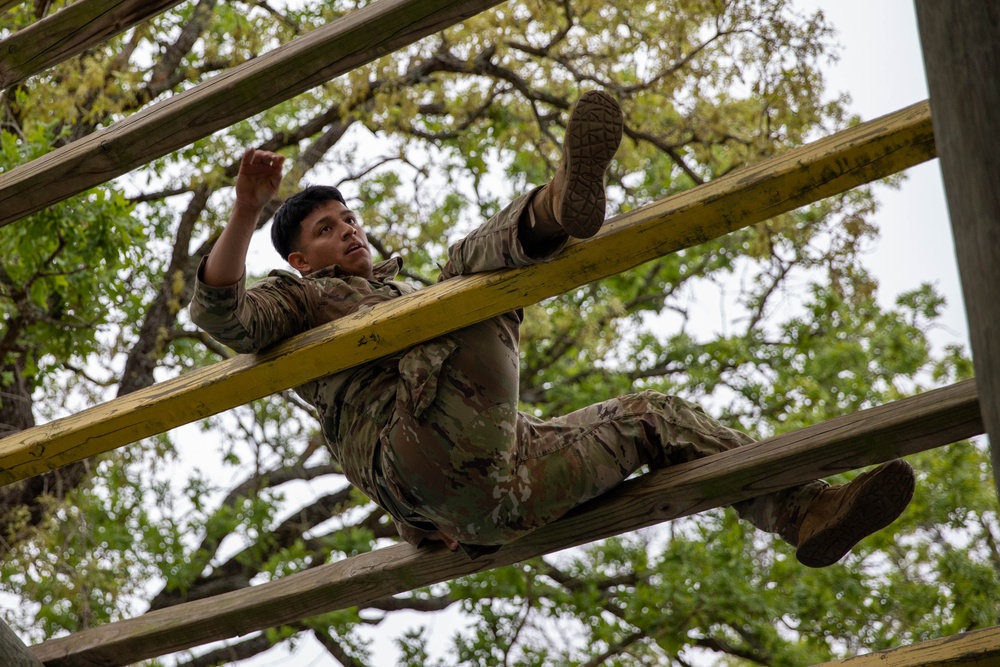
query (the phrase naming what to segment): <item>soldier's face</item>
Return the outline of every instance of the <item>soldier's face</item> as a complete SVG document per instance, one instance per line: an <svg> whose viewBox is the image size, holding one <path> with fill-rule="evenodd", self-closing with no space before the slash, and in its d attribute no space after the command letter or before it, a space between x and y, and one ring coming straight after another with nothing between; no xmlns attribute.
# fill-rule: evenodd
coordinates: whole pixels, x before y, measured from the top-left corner
<svg viewBox="0 0 1000 667"><path fill-rule="evenodd" d="M289 263L304 275L325 268L337 265L350 274L371 279L373 263L370 249L366 235L356 214L339 201L332 200L320 205L302 220L297 247L288 257Z"/></svg>

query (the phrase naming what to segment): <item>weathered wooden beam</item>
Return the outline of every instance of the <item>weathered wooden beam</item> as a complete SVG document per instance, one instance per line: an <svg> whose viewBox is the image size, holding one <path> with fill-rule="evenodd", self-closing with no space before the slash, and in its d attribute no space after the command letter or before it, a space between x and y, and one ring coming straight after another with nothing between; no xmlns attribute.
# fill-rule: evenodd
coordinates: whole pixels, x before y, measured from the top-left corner
<svg viewBox="0 0 1000 667"><path fill-rule="evenodd" d="M258 355L244 355L197 370L59 420L19 432L0 441L0 485L57 468L305 382L382 357L412 345L637 266L641 263L706 241L901 170L931 158L934 154L929 107L921 103L734 172L723 178L620 216L607 224L593 239L571 244L553 261L522 269L465 276L450 280L307 332Z"/></svg>
<svg viewBox="0 0 1000 667"><path fill-rule="evenodd" d="M11 35L0 43L0 90L20 82L109 38L179 3L183 0L80 0Z"/></svg>
<svg viewBox="0 0 1000 667"><path fill-rule="evenodd" d="M629 481L611 493L585 505L556 522L475 561L439 547L416 549L404 543L320 566L257 586L152 612L139 617L88 630L31 647L34 654L49 667L69 667L122 665L210 642L288 623L326 612L368 603L375 599L519 561L728 504L820 478L955 442L982 433L975 381L966 381L695 461L655 471Z"/></svg>
<svg viewBox="0 0 1000 667"><path fill-rule="evenodd" d="M916 7L926 72L934 110L933 124L940 151L942 173L952 225L968 323L975 370L981 384L984 417L991 444L991 453L996 489L1000 498L1000 298L996 297L1000 279L1000 132L996 118L1000 103L1000 3L977 0L917 0Z"/></svg>
<svg viewBox="0 0 1000 667"><path fill-rule="evenodd" d="M293 97L331 79L499 4L499 0L377 0L267 53L220 74L203 83L134 114L108 128L71 143L0 176L0 226L107 181Z"/></svg>
<svg viewBox="0 0 1000 667"><path fill-rule="evenodd" d="M981 667L1000 665L1000 627L991 627L918 643L894 649L890 649L851 658L823 663L814 667L960 667L965 665Z"/></svg>
<svg viewBox="0 0 1000 667"><path fill-rule="evenodd" d="M21 640L4 622L0 619L0 664L4 667L43 667L42 664Z"/></svg>
<svg viewBox="0 0 1000 667"><path fill-rule="evenodd" d="M0 0L0 11L5 11L17 5L22 4L24 0Z"/></svg>

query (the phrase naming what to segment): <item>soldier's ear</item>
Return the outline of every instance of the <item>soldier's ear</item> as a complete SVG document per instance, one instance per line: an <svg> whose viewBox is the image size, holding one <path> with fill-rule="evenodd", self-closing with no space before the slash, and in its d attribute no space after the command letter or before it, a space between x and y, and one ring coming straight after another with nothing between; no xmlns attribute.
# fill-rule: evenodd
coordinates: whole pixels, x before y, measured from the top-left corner
<svg viewBox="0 0 1000 667"><path fill-rule="evenodd" d="M288 263L295 269L304 274L308 273L311 270L309 264L304 254L298 251L292 251L287 258Z"/></svg>

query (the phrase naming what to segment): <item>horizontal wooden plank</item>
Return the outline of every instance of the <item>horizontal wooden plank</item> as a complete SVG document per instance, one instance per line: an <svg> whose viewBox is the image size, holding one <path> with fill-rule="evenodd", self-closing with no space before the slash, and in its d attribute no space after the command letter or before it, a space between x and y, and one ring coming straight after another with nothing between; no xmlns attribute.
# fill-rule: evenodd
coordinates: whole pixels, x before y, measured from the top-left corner
<svg viewBox="0 0 1000 667"><path fill-rule="evenodd" d="M5 11L18 5L22 4L25 0L0 0L0 11Z"/></svg>
<svg viewBox="0 0 1000 667"><path fill-rule="evenodd" d="M259 355L244 355L197 370L59 420L28 429L0 440L0 485L26 478L112 449L290 387L382 357L420 342L629 269L649 260L703 242L898 171L933 157L934 151L928 104L922 103L734 172L728 176L610 220L595 238L570 244L556 259L531 267L456 278L306 332Z"/></svg>
<svg viewBox="0 0 1000 667"><path fill-rule="evenodd" d="M629 481L610 494L584 505L560 520L475 561L441 546L418 549L400 544L325 565L247 589L179 605L33 646L32 653L50 667L69 667L122 665L210 642L300 620L321 613L367 603L375 599L593 541L824 477L951 443L983 432L975 381L966 381L695 461L655 471Z"/></svg>
<svg viewBox="0 0 1000 667"><path fill-rule="evenodd" d="M264 110L360 66L498 4L500 0L377 0L271 51L220 74L203 83L134 114L108 128L71 143L0 176L0 226L117 177L133 169Z"/></svg>
<svg viewBox="0 0 1000 667"><path fill-rule="evenodd" d="M54 65L80 53L177 4L183 0L80 0L17 32L0 42L0 90L20 82Z"/></svg>
<svg viewBox="0 0 1000 667"><path fill-rule="evenodd" d="M1000 665L1000 626L967 632L918 643L895 649L891 649L846 659L824 663L814 667L960 667L965 665L983 667Z"/></svg>

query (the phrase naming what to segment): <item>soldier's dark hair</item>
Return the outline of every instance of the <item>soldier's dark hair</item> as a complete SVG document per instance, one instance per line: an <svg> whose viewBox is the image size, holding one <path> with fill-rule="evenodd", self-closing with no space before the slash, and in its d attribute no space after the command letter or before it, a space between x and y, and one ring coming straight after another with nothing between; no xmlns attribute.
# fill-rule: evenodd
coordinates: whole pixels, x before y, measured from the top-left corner
<svg viewBox="0 0 1000 667"><path fill-rule="evenodd" d="M346 206L346 202L340 191L334 186L315 185L310 186L286 199L274 215L271 231L272 244L278 253L286 260L291 252L296 250L301 230L300 226L303 219L319 206L329 201L338 201Z"/></svg>

